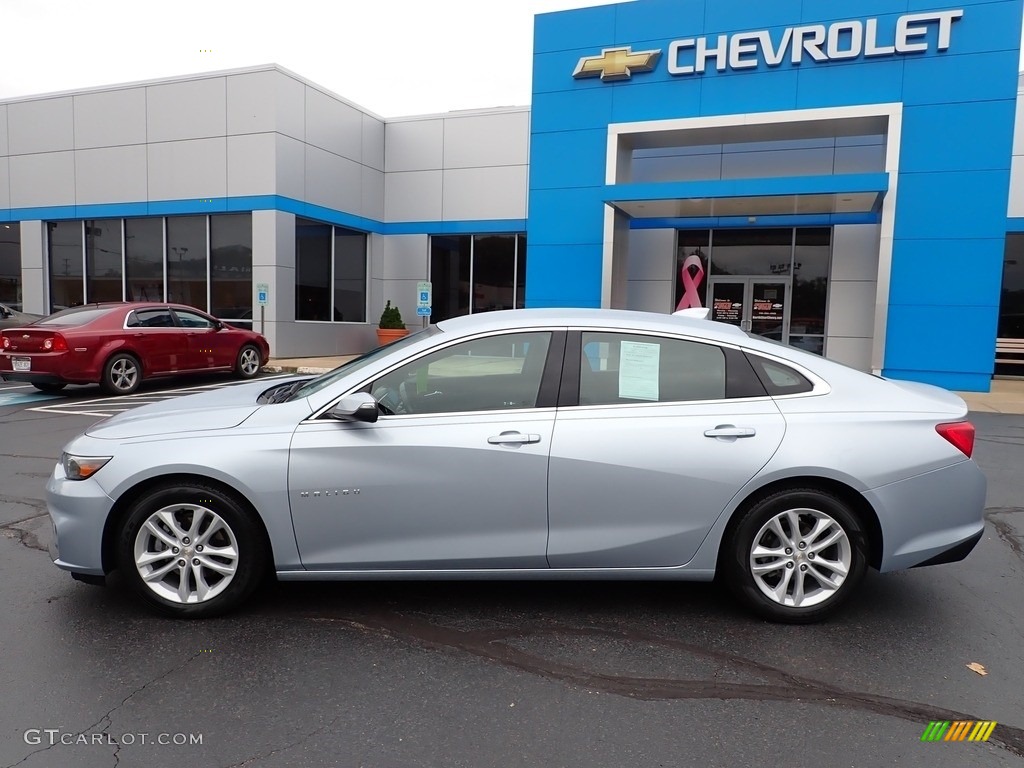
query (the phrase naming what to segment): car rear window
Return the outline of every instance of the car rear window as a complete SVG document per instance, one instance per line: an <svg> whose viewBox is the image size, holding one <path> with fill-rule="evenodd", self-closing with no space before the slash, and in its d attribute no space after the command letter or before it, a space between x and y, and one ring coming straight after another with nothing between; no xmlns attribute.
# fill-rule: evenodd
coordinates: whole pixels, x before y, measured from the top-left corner
<svg viewBox="0 0 1024 768"><path fill-rule="evenodd" d="M88 308L71 308L59 311L37 322L38 325L83 325L91 322L113 311L110 307L92 307Z"/></svg>
<svg viewBox="0 0 1024 768"><path fill-rule="evenodd" d="M778 362L748 353L747 357L769 395L776 396L805 393L813 390L813 385L809 380L796 370Z"/></svg>

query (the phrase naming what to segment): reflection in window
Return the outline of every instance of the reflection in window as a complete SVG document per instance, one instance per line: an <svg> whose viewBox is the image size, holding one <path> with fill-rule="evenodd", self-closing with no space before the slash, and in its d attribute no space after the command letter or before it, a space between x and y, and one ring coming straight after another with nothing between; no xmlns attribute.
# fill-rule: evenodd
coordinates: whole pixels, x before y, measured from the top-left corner
<svg viewBox="0 0 1024 768"><path fill-rule="evenodd" d="M167 300L172 302L190 305L203 309L207 309L207 235L206 228L207 220L205 216L167 217Z"/></svg>
<svg viewBox="0 0 1024 768"><path fill-rule="evenodd" d="M472 238L468 236L433 236L431 240L431 253L430 278L432 285L432 322L438 322L453 317L469 314L470 310L469 292Z"/></svg>
<svg viewBox="0 0 1024 768"><path fill-rule="evenodd" d="M130 301L164 301L163 218L158 218L125 219L126 281L126 299Z"/></svg>
<svg viewBox="0 0 1024 768"><path fill-rule="evenodd" d="M122 272L122 236L120 219L85 220L86 288L86 299L88 303L98 302L123 301Z"/></svg>
<svg viewBox="0 0 1024 768"><path fill-rule="evenodd" d="M624 404L642 402L671 402L720 399L725 398L726 388L725 354L718 346L660 337L602 332L584 332L582 339L582 352L580 364L580 405Z"/></svg>
<svg viewBox="0 0 1024 768"><path fill-rule="evenodd" d="M711 254L712 274L716 276L729 275L764 276L769 275L789 275L791 271L793 235L793 228L715 230L712 237Z"/></svg>
<svg viewBox="0 0 1024 768"><path fill-rule="evenodd" d="M430 278L433 292L432 321L436 322L452 317L479 312L525 307L526 254L527 244L525 235L519 234L497 235L433 236L431 240Z"/></svg>
<svg viewBox="0 0 1024 768"><path fill-rule="evenodd" d="M793 272L793 300L790 323L790 335L821 336L820 343L806 338L799 343L791 337L790 344L822 354L823 350L831 242L831 228L808 228L796 230Z"/></svg>
<svg viewBox="0 0 1024 768"><path fill-rule="evenodd" d="M82 233L83 221L48 222L50 290L50 313L66 308L79 305L84 302Z"/></svg>
<svg viewBox="0 0 1024 768"><path fill-rule="evenodd" d="M252 320L252 218L250 212L241 214L216 215L210 217L210 270L211 288L210 292L211 312L215 317L230 320Z"/></svg>
<svg viewBox="0 0 1024 768"><path fill-rule="evenodd" d="M301 320L330 321L331 239L332 226L302 219L296 219L296 319Z"/></svg>
<svg viewBox="0 0 1024 768"><path fill-rule="evenodd" d="M473 251L473 288L471 306L471 312L495 311L514 308L515 296L515 235L474 236Z"/></svg>
<svg viewBox="0 0 1024 768"><path fill-rule="evenodd" d="M0 302L17 311L22 311L22 291L21 268L20 239L20 223L10 223L0 224Z"/></svg>
<svg viewBox="0 0 1024 768"><path fill-rule="evenodd" d="M337 321L352 322L366 322L366 278L367 256L365 234L335 227L334 236L333 319Z"/></svg>

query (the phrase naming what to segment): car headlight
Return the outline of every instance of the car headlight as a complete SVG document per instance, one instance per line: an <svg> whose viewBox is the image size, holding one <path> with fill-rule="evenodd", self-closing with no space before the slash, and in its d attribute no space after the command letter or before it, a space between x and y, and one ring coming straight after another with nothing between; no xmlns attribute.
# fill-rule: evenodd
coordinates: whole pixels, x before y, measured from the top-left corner
<svg viewBox="0 0 1024 768"><path fill-rule="evenodd" d="M61 461L66 477L71 480L83 480L89 478L110 461L111 457L97 457L72 455L67 453L62 453Z"/></svg>

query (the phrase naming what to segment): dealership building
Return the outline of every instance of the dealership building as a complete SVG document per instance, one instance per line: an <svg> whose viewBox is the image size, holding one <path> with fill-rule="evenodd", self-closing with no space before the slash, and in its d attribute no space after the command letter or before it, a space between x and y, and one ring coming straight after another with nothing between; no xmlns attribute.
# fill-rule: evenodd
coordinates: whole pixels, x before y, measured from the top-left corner
<svg viewBox="0 0 1024 768"><path fill-rule="evenodd" d="M374 324L389 299L416 328L419 281L432 282L432 320L502 308L578 306L638 309L662 313L703 305L718 319L866 370L961 390L988 391L993 375L1024 375L1024 233L1024 111L1019 70L1022 0L959 3L950 7L925 0L871 0L850 4L781 0L638 0L535 17L532 104L386 120L282 68L273 65L0 101L0 302L40 313L87 302L128 299L182 302L264 331L277 358L355 353L374 346Z"/></svg>

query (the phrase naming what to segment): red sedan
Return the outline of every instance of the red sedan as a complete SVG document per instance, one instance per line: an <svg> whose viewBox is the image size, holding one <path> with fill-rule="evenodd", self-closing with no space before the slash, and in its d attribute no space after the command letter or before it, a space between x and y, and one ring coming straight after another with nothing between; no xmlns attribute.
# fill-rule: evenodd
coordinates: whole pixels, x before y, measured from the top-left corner
<svg viewBox="0 0 1024 768"><path fill-rule="evenodd" d="M128 394L135 391L143 379L193 372L233 371L240 378L253 378L269 358L269 344L261 334L228 325L192 307L161 303L126 303L121 302L79 306L57 312L34 323L0 332L0 378L10 381L25 381L45 392L56 392L68 384L98 383L110 394Z"/></svg>

